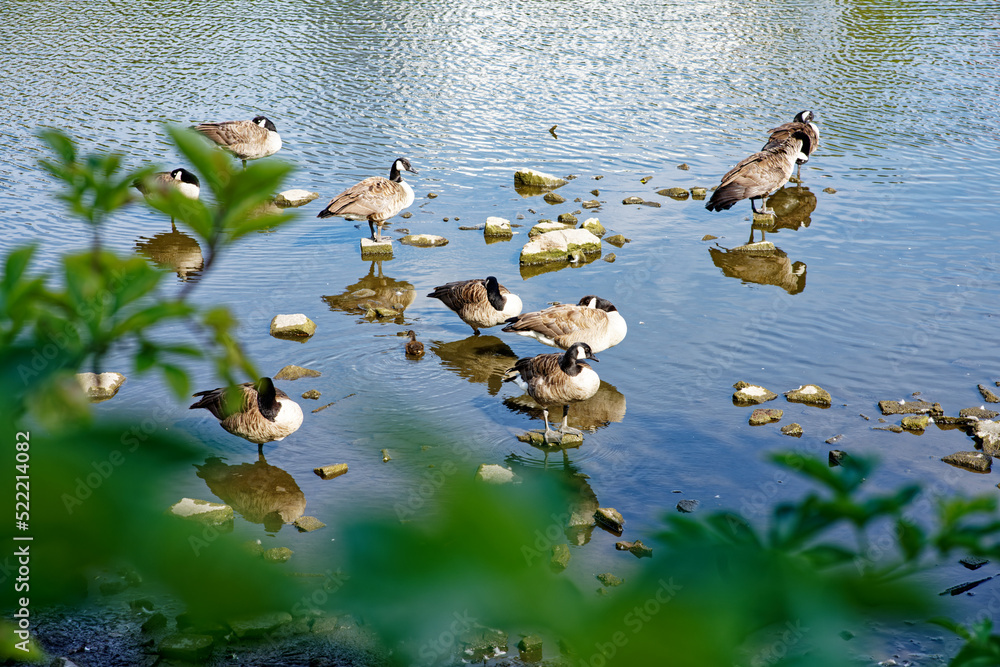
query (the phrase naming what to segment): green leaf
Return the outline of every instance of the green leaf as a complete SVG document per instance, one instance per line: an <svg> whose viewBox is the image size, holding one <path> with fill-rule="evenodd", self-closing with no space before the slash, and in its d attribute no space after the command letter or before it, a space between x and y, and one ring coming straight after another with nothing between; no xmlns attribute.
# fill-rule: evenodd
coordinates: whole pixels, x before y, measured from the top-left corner
<svg viewBox="0 0 1000 667"><path fill-rule="evenodd" d="M899 519L896 524L896 530L901 550L908 561L917 560L927 545L927 540L924 531L917 525L903 519Z"/></svg>
<svg viewBox="0 0 1000 667"><path fill-rule="evenodd" d="M179 399L183 399L190 396L190 385L187 372L182 368L178 366L166 363L159 363L161 369L162 369L165 380Z"/></svg>

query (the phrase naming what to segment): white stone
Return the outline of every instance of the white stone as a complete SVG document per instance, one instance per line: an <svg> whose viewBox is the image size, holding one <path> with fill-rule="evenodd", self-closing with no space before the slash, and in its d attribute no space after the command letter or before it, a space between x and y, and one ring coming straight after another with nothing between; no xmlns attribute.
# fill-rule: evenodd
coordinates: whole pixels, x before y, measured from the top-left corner
<svg viewBox="0 0 1000 667"><path fill-rule="evenodd" d="M490 484L504 484L513 482L514 478L514 474L512 470L497 464L481 464L477 470L475 477L476 481L484 482Z"/></svg>
<svg viewBox="0 0 1000 667"><path fill-rule="evenodd" d="M280 207L297 207L308 203L319 197L319 193L312 192L302 189L292 189L279 193L275 197L274 203Z"/></svg>
<svg viewBox="0 0 1000 667"><path fill-rule="evenodd" d="M530 169L520 169L514 173L515 184L519 183L525 185L546 188L553 188L565 185L567 181L559 177Z"/></svg>
<svg viewBox="0 0 1000 667"><path fill-rule="evenodd" d="M509 237L513 235L510 221L499 217L491 217L487 218L484 229L484 236L488 237L492 236Z"/></svg>
<svg viewBox="0 0 1000 667"><path fill-rule="evenodd" d="M77 381L88 397L92 402L100 402L114 397L127 378L122 374L115 372L98 373L80 373L76 374Z"/></svg>
<svg viewBox="0 0 1000 667"><path fill-rule="evenodd" d="M757 397L761 396L766 395L767 391L766 389L760 386L752 385L739 390L740 392L753 397Z"/></svg>

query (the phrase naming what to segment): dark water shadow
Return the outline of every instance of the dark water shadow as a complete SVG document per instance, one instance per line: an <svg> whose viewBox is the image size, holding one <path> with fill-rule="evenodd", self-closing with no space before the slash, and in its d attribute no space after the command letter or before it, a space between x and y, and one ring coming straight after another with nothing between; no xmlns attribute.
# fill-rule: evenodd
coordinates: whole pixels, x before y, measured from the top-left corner
<svg viewBox="0 0 1000 667"><path fill-rule="evenodd" d="M445 343L434 341L430 344L430 350L441 359L443 366L470 382L486 384L490 395L494 396L498 394L502 385L504 372L513 366L518 357L506 343L496 336L474 335L462 340Z"/></svg>
<svg viewBox="0 0 1000 667"><path fill-rule="evenodd" d="M248 522L262 524L268 532L276 532L285 524L293 522L304 514L306 503L304 494L291 475L282 469L267 463L262 454L256 462L227 465L222 458L209 457L203 465L196 465L198 477L204 479L211 492L231 507Z"/></svg>
<svg viewBox="0 0 1000 667"><path fill-rule="evenodd" d="M155 265L175 272L182 282L195 282L200 279L204 264L204 260L201 248L196 239L172 226L172 230L149 237L139 237L136 241L134 250L140 255L147 258Z"/></svg>

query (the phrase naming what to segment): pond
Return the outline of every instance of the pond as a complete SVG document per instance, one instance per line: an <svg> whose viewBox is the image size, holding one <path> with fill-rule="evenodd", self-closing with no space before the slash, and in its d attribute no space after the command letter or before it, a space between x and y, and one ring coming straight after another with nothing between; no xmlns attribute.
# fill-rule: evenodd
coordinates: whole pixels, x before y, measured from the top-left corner
<svg viewBox="0 0 1000 667"><path fill-rule="evenodd" d="M303 406L306 421L291 438L265 447L260 473L302 492L281 500L289 513L333 518L350 506L391 510L418 490L428 463L456 456L425 451L409 437L416 428L468 448L455 460L470 477L481 462L508 465L522 477L543 468L584 474L601 505L618 508L635 536L654 531L681 498L757 515L775 501L798 496L803 486L763 461L764 453L790 448L826 457L829 437L842 435L835 448L882 458L879 485L917 479L944 493L996 493L996 478L951 468L939 458L974 446L964 432L931 427L921 434L880 432L878 400L920 398L941 403L947 415L984 402L977 387L999 381L996 192L1000 174L994 9L985 3L836 0L643 2L301 2L250 0L218 8L184 2L90 3L86 12L56 1L7 3L0 11L8 57L0 79L6 122L0 158L3 251L28 240L42 243L41 266L89 243L87 233L61 209L38 162L46 154L33 134L41 127L63 127L87 148L121 152L130 165L181 166L167 143L164 125L269 117L285 143L277 157L296 166L288 185L320 193L293 224L244 239L203 278L198 245L155 211L136 204L110 224L104 241L120 254L137 253L173 267L172 290L196 280L195 301L226 304L241 320L240 339L265 374L292 363L322 371L321 378L276 383ZM581 447L549 455L515 437L542 422L498 375L518 358L553 350L493 328L479 336L428 293L441 283L489 275L520 296L527 312L594 293L612 301L629 323L624 342L597 355L602 391L580 418L588 431ZM713 187L733 164L761 147L771 129L807 108L815 112L821 142L800 177L774 197L779 225L765 234L778 250L763 258L736 251L752 233L748 202L714 214L693 198L678 201L655 193L665 187ZM223 431L209 414L174 402L154 377L133 377L99 414L161 412L163 429L179 429L205 444L207 462L155 487L165 506L184 496L216 500L235 493L205 479L213 468L253 464L254 446ZM409 219L393 218L385 234L429 233L450 239L444 248L395 246L392 260L369 262L358 250L367 224L314 217L332 196L364 177L385 174L396 157L407 157L420 174L405 174L417 195ZM602 203L579 213L630 239L621 249L604 242L605 259L534 275L519 268L519 252L531 223L582 209L577 199ZM731 400L732 384L743 379L780 393L813 382L833 395L829 410L778 401L782 423L753 427ZM237 520L237 534L295 548L298 567L321 569L337 529L299 535L247 509ZM612 535L597 531L575 553L567 575L587 586L615 560ZM523 166L573 179L557 191L567 200L557 205L516 192L512 173ZM269 320L278 313L305 313L319 328L306 344L269 337ZM349 295L363 288L394 295L405 309L399 318L368 318ZM458 229L483 223L491 215L522 224L511 242L485 243L482 232ZM346 462L351 472L330 482L313 475L314 466ZM408 328L428 347L420 361L402 354ZM192 369L199 389L219 382L209 366ZM964 576L958 566L931 579L942 590ZM130 373L123 350L103 368ZM955 599L955 618L975 613L971 600ZM783 436L779 427L800 422L802 438ZM323 393L318 402L297 397L311 388ZM659 205L623 205L631 195Z"/></svg>

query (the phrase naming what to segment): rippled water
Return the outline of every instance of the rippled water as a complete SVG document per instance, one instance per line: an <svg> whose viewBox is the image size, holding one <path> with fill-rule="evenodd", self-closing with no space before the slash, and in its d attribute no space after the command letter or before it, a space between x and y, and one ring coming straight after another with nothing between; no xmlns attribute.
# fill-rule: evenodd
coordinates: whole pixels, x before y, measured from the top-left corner
<svg viewBox="0 0 1000 667"><path fill-rule="evenodd" d="M428 462L455 459L470 476L479 462L583 473L602 505L619 508L636 536L655 527L660 512L683 498L749 511L801 488L760 461L765 452L789 446L826 456L825 439L843 433L837 448L882 456L881 484L916 476L955 491L994 493L995 478L953 470L937 459L973 445L961 432L931 429L921 436L875 432L879 399L900 399L918 391L951 413L983 402L975 386L1000 379L996 334L998 125L996 11L985 3L884 1L600 3L298 2L254 0L217 7L184 2L88 3L86 13L69 3L21 1L0 6L0 33L9 53L0 80L6 123L0 138L0 230L5 248L33 239L44 243L43 266L86 242L83 230L52 201L50 183L36 165L43 152L33 134L41 125L66 128L89 148L123 152L129 164L176 165L162 126L268 115L284 138L280 156L298 168L289 184L321 193L294 225L241 241L193 291L198 302L228 304L242 319L242 340L266 373L292 362L322 371L322 378L279 384L293 396L313 387L324 393L295 435L266 449L267 463L292 475L306 498L305 514L330 518L345 506L391 506L419 484ZM441 282L495 274L532 309L594 293L614 301L630 325L625 342L599 355L604 419L579 449L548 456L514 438L540 422L495 375L517 357L550 351L534 342L491 330L480 338L427 293ZM781 228L766 235L782 252L766 260L731 251L750 236L748 203L710 214L698 200L674 201L654 193L665 186L712 186L730 166L762 145L767 131L805 108L815 111L821 131L820 147L802 171L803 184L777 196ZM603 205L594 213L609 230L633 240L605 262L523 278L517 258L527 227L510 243L485 244L479 232L457 230L496 214L526 224L577 209L595 188ZM447 236L446 248L396 247L395 259L375 265L360 258L357 242L368 226L313 217L331 196L365 176L384 174L397 155L408 157L421 174L409 178L417 194L411 220L394 219L394 227ZM177 266L177 284L200 278L199 250L158 215L138 205L114 220L106 239L115 249ZM778 392L817 382L834 396L830 410L773 402L805 430L799 441L747 423L748 410L732 407L732 383L756 381ZM255 461L253 447L223 432L208 415L170 404L172 420L233 466ZM511 173L522 165L576 178L558 191L570 201L556 207L515 193ZM403 318L371 322L344 297L361 286L389 290L407 302ZM305 345L270 338L267 323L278 312L308 314L320 329ZM571 573L584 581L612 557L611 536L597 533L574 557ZM145 397L152 380L132 378L115 400L98 408L147 410L166 399ZM322 556L330 535L291 535L287 526L272 541L295 546L304 567ZM193 470L162 492L165 500L214 493ZM414 424L466 449L424 450L408 443ZM414 328L429 350L419 362L404 359L399 332ZM343 460L352 472L334 481L319 481L312 467ZM660 208L620 204L631 194L659 202ZM218 384L207 367L194 370L200 386ZM238 530L259 537L262 528L246 515Z"/></svg>

